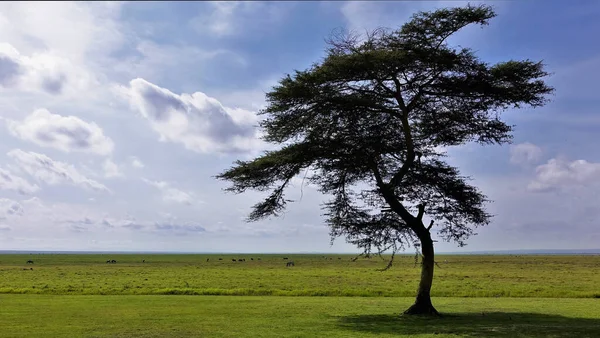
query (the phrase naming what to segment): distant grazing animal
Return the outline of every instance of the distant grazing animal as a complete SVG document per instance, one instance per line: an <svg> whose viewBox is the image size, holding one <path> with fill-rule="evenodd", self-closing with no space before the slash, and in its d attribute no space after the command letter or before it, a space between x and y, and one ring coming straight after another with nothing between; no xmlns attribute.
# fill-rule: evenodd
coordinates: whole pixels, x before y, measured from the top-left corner
<svg viewBox="0 0 600 338"><path fill-rule="evenodd" d="M111 263L111 261L109 260L107 260L106 263Z"/></svg>
<svg viewBox="0 0 600 338"><path fill-rule="evenodd" d="M236 262L236 259L232 259L233 262Z"/></svg>
<svg viewBox="0 0 600 338"><path fill-rule="evenodd" d="M341 260L340 256L339 258L338 256L338 260Z"/></svg>
<svg viewBox="0 0 600 338"><path fill-rule="evenodd" d="M207 258L206 261L207 262L210 260Z"/></svg>
<svg viewBox="0 0 600 338"><path fill-rule="evenodd" d="M285 257L282 259L287 260L288 260L288 257Z"/></svg>
<svg viewBox="0 0 600 338"><path fill-rule="evenodd" d="M117 263L117 261L113 259L114 260L109 261L112 263Z"/></svg>
<svg viewBox="0 0 600 338"><path fill-rule="evenodd" d="M219 261L223 260L221 259L223 258L218 258Z"/></svg>
<svg viewBox="0 0 600 338"><path fill-rule="evenodd" d="M251 259L252 262L253 260L253 258L249 258Z"/></svg>
<svg viewBox="0 0 600 338"><path fill-rule="evenodd" d="M260 261L261 259L262 258L258 258L256 259Z"/></svg>
<svg viewBox="0 0 600 338"><path fill-rule="evenodd" d="M145 260L142 260L142 263L145 263Z"/></svg>
<svg viewBox="0 0 600 338"><path fill-rule="evenodd" d="M31 260L29 260L25 263L29 264L33 264L35 263Z"/></svg>
<svg viewBox="0 0 600 338"><path fill-rule="evenodd" d="M292 261L290 261L286 263L286 267L296 266L295 265L293 261Z"/></svg>

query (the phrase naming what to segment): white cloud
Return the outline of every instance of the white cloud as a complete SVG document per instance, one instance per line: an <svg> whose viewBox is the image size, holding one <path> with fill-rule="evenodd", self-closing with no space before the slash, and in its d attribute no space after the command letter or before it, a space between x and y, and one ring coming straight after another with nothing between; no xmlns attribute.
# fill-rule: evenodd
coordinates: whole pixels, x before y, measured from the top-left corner
<svg viewBox="0 0 600 338"><path fill-rule="evenodd" d="M106 159L103 164L104 176L107 178L113 178L124 177L123 173L120 171L118 165L114 163L111 159Z"/></svg>
<svg viewBox="0 0 600 338"><path fill-rule="evenodd" d="M83 152L94 153L100 155L108 155L113 151L114 145L113 141L108 137L104 135L103 130L94 122L88 123L77 117L73 116L63 116L52 113L45 109L37 109L22 121L7 120L7 125L12 135L21 139L32 142L43 147L51 147L66 152Z"/></svg>
<svg viewBox="0 0 600 338"><path fill-rule="evenodd" d="M130 157L131 165L132 166L135 168L141 169L145 167L145 166L142 161L137 158L138 157L132 156Z"/></svg>
<svg viewBox="0 0 600 338"><path fill-rule="evenodd" d="M75 64L68 59L48 51L40 52L27 56L21 55L15 47L7 43L2 42L0 48L0 85L6 88L15 88L24 91L38 91L53 95L57 95L65 93L73 95L98 83L94 76L81 66Z"/></svg>
<svg viewBox="0 0 600 338"><path fill-rule="evenodd" d="M161 191L163 195L163 200L167 202L173 202L188 205L190 205L195 201L192 193L185 192L181 190L171 187L167 182L161 181L153 181L143 178L141 180L150 185L155 187Z"/></svg>
<svg viewBox="0 0 600 338"><path fill-rule="evenodd" d="M73 166L64 162L56 161L43 154L32 152L26 152L19 149L13 149L6 154L13 159L22 170L39 181L50 185L69 184L90 190L110 192L110 190L102 184L94 180L88 178L83 175Z"/></svg>
<svg viewBox="0 0 600 338"><path fill-rule="evenodd" d="M9 190L17 192L24 195L35 193L39 188L36 184L32 184L23 178L15 175L8 171L0 167L0 190Z"/></svg>
<svg viewBox="0 0 600 338"><path fill-rule="evenodd" d="M143 79L138 78L130 81L130 88L122 88L123 92L127 94L133 107L139 111L143 117L149 121L151 126L160 136L160 141L179 143L190 150L202 153L216 152L220 153L249 151L258 148L262 143L257 137L257 132L255 125L257 118L254 113L240 109L224 107L219 101L200 92L178 95L166 89L153 84Z"/></svg>
<svg viewBox="0 0 600 338"><path fill-rule="evenodd" d="M576 160L570 162L564 159L554 158L549 160L546 164L541 165L536 168L536 177L528 186L529 190L539 192L560 189L564 189L576 187L587 187L600 183L600 163L592 163L585 160Z"/></svg>
<svg viewBox="0 0 600 338"><path fill-rule="evenodd" d="M3 39L19 48L35 47L39 50L46 50L59 53L78 62L84 61L89 55L93 55L99 52L106 53L115 49L125 40L117 20L122 3L104 1L92 3L70 2L55 2L35 3L20 2L10 3L4 2L0 4L0 29L3 33Z"/></svg>
<svg viewBox="0 0 600 338"><path fill-rule="evenodd" d="M106 1L102 2L52 2L48 3L0 2L0 69L0 90L6 95L0 95L0 106L15 106L3 111L5 117L11 114L20 117L22 109L32 109L32 102L38 107L42 106L61 107L68 109L83 107L88 111L107 109L101 105L109 104L108 93L105 85L113 74L117 64L124 61L115 55L132 36L125 28L126 24L119 21L122 3Z"/></svg>
<svg viewBox="0 0 600 338"><path fill-rule="evenodd" d="M512 146L511 145L510 151L511 155L510 159L510 163L520 165L527 165L537 163L541 159L542 153L541 148L529 142L526 142Z"/></svg>

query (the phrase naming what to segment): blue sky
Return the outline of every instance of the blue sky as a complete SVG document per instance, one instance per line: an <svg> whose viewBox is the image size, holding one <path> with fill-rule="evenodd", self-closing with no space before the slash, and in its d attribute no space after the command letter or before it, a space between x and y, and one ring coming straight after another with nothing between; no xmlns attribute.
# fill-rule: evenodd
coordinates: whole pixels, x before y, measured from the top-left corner
<svg viewBox="0 0 600 338"><path fill-rule="evenodd" d="M247 224L242 221L261 194L232 195L221 192L226 185L212 178L238 159L248 159L266 148L257 138L256 111L264 106L264 93L288 72L304 69L324 56L325 39L336 27L362 31L382 26L396 29L416 11L467 4L459 1L339 2L177 2L0 3L0 249L23 250L135 250L247 252L357 252L340 238L330 247L328 229L322 224L320 203L327 199L309 186L300 187L301 179L297 180L288 197L299 199L282 218ZM544 60L552 74L548 81L558 89L550 104L543 108L504 112L504 119L516 125L513 146L484 147L473 145L448 150L453 164L458 165L494 201L488 208L496 217L461 249L452 243L438 242L437 251L458 251L520 249L568 249L597 248L600 241L599 206L600 154L595 143L600 126L599 107L600 45L594 43L600 30L600 4L596 1L530 1L491 1L498 14L488 27L469 27L451 39L451 43L471 47L487 62L520 59Z"/></svg>

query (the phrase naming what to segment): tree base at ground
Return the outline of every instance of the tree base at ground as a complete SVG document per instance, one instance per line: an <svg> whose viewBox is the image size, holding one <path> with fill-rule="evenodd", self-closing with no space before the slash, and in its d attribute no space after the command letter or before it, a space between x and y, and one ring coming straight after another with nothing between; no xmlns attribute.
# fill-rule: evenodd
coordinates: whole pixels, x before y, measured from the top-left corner
<svg viewBox="0 0 600 338"><path fill-rule="evenodd" d="M410 307L402 314L407 315L415 315L426 316L441 317L441 314L435 309L431 303L427 304L428 303L415 303Z"/></svg>

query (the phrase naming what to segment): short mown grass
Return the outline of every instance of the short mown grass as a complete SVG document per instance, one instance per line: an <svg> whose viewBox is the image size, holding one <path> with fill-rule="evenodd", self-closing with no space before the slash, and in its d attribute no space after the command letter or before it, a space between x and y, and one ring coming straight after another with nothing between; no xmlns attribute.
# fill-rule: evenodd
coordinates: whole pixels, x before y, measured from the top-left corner
<svg viewBox="0 0 600 338"><path fill-rule="evenodd" d="M270 255L250 254L228 255L80 255L58 254L6 255L0 255L0 294L118 295L231 295L258 296L349 296L372 297L413 297L418 282L419 269L411 255L397 256L394 266L386 272L377 271L386 265L380 258L350 260L355 256L345 255ZM433 297L531 297L600 298L600 256L494 256L451 256L439 255L432 293ZM286 268L284 256L295 262L295 267ZM117 259L117 264L106 264L107 259ZM245 262L231 261L245 257ZM25 264L30 258L35 264Z"/></svg>
<svg viewBox="0 0 600 338"><path fill-rule="evenodd" d="M434 303L445 316L436 319L404 317L398 314L413 302L413 298L304 297L176 296L133 296L127 295L109 296L7 295L0 295L0 337L380 337L552 337L559 338L600 337L600 299L473 298L437 298Z"/></svg>

